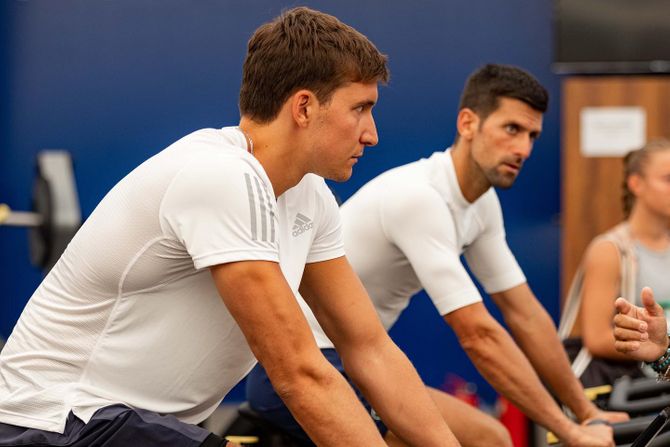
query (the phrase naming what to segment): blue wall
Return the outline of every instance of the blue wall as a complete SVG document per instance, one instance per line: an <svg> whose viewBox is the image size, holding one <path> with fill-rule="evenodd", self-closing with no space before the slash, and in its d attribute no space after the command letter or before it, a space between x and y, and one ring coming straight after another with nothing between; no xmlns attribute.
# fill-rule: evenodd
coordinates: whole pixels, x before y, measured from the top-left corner
<svg viewBox="0 0 670 447"><path fill-rule="evenodd" d="M344 200L373 176L387 169L443 149L452 142L459 94L467 74L486 61L521 65L536 75L549 90L553 100L545 117L545 130L514 189L500 193L506 219L509 242L535 291L554 317L558 310L559 227L559 148L558 79L550 73L551 45L551 0L471 0L467 2L446 2L442 0L358 0L287 2L264 0L9 0L0 2L0 120L0 200L18 209L29 207L34 155L42 148L68 148L73 154L83 214L88 215L107 190L135 165L183 135L198 128L237 124L237 95L246 42L255 27L277 15L282 8L304 4L333 14L368 35L390 58L392 82L381 90L376 115L381 144L367 151L349 183L333 185ZM439 387L448 371L482 383L425 295L419 295L391 334L408 353L427 382ZM0 333L7 335L42 275L29 264L25 230L0 227ZM485 398L492 399L492 390L481 386Z"/></svg>

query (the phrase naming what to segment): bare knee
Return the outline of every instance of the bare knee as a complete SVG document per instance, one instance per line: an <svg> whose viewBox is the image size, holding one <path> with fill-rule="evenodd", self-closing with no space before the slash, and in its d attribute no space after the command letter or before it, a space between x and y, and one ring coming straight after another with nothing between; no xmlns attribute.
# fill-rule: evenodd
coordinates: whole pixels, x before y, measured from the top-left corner
<svg viewBox="0 0 670 447"><path fill-rule="evenodd" d="M462 447L489 447L493 446L500 447L514 447L509 431L497 420L491 417L486 424L476 424L469 426L460 427L454 432L457 438Z"/></svg>
<svg viewBox="0 0 670 447"><path fill-rule="evenodd" d="M510 433L504 425L498 421L494 419L494 423L487 424L485 431L482 435L482 441L472 445L472 447L479 446L491 446L512 447L513 445ZM465 443L462 447L466 447Z"/></svg>
<svg viewBox="0 0 670 447"><path fill-rule="evenodd" d="M499 420L487 415L469 427L466 425L456 433L456 437L463 447L483 447L488 446L513 447L512 438L507 429ZM462 439L457 436L461 435Z"/></svg>

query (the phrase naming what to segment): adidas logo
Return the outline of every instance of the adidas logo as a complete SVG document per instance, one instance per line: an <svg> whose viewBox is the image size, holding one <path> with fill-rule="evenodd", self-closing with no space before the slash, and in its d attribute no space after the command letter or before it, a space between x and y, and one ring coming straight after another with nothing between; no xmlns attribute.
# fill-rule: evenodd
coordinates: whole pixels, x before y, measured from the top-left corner
<svg viewBox="0 0 670 447"><path fill-rule="evenodd" d="M305 232L313 228L313 222L309 218L305 216L300 213L298 213L295 220L292 230L292 236L296 237Z"/></svg>

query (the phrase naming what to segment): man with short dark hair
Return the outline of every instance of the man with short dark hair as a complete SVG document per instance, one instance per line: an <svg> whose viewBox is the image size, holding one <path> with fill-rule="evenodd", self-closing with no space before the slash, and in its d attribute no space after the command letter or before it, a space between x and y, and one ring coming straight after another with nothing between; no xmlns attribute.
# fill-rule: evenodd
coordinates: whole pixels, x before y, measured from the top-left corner
<svg viewBox="0 0 670 447"><path fill-rule="evenodd" d="M549 95L535 78L517 67L490 64L470 75L463 92L457 122L457 137L453 146L428 158L387 171L366 184L341 206L347 256L371 297L384 326L389 330L414 294L425 289L443 318L458 335L460 343L482 374L500 394L506 397L537 423L551 430L568 446L613 446L611 428L604 426L580 426L567 418L541 383L540 376L583 422L595 418L613 420L625 419L626 415L601 412L584 397L583 389L572 373L552 320L533 294L506 241L500 204L493 187L508 188L512 186L542 129L542 121ZM429 390L460 442L467 446L512 446L509 436L499 423L438 390ZM252 407L272 418L279 412L272 411L272 392L259 367L248 378L248 396ZM487 311L480 295L461 262L460 255L464 255L471 270L500 309L518 345L509 334ZM326 351L333 346L307 308L303 306L320 347Z"/></svg>
<svg viewBox="0 0 670 447"><path fill-rule="evenodd" d="M259 28L249 42L240 97L241 120L239 126L195 131L143 163L122 180L101 201L30 300L0 356L0 445L132 446L220 446L226 442L195 425L212 413L226 394L256 364L255 356L266 368L273 383L297 419L319 446L383 446L383 440L347 382L323 357L294 296L300 290L347 363L347 371L392 429L413 446L458 446L409 361L389 339L359 281L344 256L338 208L322 177L346 181L365 147L378 143L372 109L377 100L377 84L388 79L386 59L366 37L328 14L297 7Z"/></svg>

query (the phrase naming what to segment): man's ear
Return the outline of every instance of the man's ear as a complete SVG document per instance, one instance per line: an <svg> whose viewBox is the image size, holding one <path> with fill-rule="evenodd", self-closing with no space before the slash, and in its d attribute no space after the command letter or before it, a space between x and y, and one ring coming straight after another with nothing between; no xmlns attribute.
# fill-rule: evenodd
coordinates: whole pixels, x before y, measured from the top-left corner
<svg viewBox="0 0 670 447"><path fill-rule="evenodd" d="M470 140L473 136L479 127L480 123L480 119L478 115L472 109L468 108L464 108L459 111L457 118L457 127L458 133L461 138L465 138L466 140Z"/></svg>
<svg viewBox="0 0 670 447"><path fill-rule="evenodd" d="M313 120L319 105L318 101L315 94L309 90L304 89L298 91L292 95L290 99L291 103L291 111L293 119L299 127L305 127Z"/></svg>

